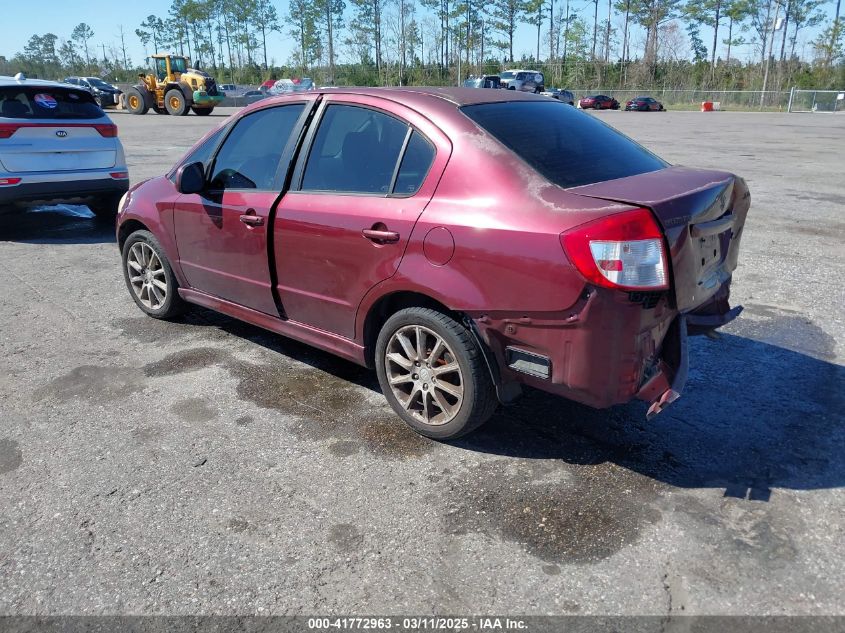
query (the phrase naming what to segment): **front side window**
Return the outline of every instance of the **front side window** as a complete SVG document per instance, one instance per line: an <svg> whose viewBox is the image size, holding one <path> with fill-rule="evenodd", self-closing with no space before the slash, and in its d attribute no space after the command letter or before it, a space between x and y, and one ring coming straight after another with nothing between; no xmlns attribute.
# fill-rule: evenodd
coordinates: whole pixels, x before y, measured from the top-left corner
<svg viewBox="0 0 845 633"><path fill-rule="evenodd" d="M238 121L220 148L214 161L209 188L215 190L237 189L278 190L283 184L277 180L277 171L282 154L306 104L300 103L264 109L245 116Z"/></svg>
<svg viewBox="0 0 845 633"><path fill-rule="evenodd" d="M320 123L309 154L301 186L302 190L353 193L389 194L394 171L409 127L392 116L364 107L333 104L327 107Z"/></svg>
<svg viewBox="0 0 845 633"><path fill-rule="evenodd" d="M184 73L187 71L186 60L180 57L171 57L171 71L174 72Z"/></svg>
<svg viewBox="0 0 845 633"><path fill-rule="evenodd" d="M668 167L666 163L638 144L597 119L556 100L544 102L506 102L474 105L461 108L462 112L513 152L549 181L564 188L575 187L659 170Z"/></svg>
<svg viewBox="0 0 845 633"><path fill-rule="evenodd" d="M227 128L224 126L217 130L186 157L182 164L187 165L198 162L202 163L206 171L213 156L215 150Z"/></svg>

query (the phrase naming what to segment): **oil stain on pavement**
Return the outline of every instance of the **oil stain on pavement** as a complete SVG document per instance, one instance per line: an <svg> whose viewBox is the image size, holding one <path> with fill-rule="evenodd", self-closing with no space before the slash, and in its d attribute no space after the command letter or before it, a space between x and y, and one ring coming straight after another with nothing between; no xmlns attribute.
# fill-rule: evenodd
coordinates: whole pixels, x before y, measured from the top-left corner
<svg viewBox="0 0 845 633"><path fill-rule="evenodd" d="M22 465L23 461L22 454L18 442L7 438L2 438L0 441L0 475L14 471Z"/></svg>
<svg viewBox="0 0 845 633"><path fill-rule="evenodd" d="M374 384L371 372L341 360L325 360L326 370L316 367L286 367L284 362L269 364L254 363L240 360L225 350L211 347L200 347L178 351L145 366L142 373L149 377L167 377L215 366L224 367L237 382L237 397L259 407L295 415L298 419L291 430L305 439L334 442L332 452L340 456L356 453L358 442L373 453L385 457L399 459L418 457L437 447L437 443L417 435L384 409L384 403Z"/></svg>
<svg viewBox="0 0 845 633"><path fill-rule="evenodd" d="M549 563L592 563L608 558L624 547L633 544L644 527L659 521L662 513L653 506L661 486L655 481L612 463L587 465L572 469L556 462L521 463L510 460L495 460L484 464L464 475L452 485L452 503L446 514L446 531L452 534L478 532L522 545L528 552Z"/></svg>
<svg viewBox="0 0 845 633"><path fill-rule="evenodd" d="M74 368L68 373L53 380L35 392L35 398L41 400L53 398L60 401L66 401L77 397L91 400L104 401L112 401L124 398L135 392L142 390L145 386L143 376L136 370L129 368L106 366L85 365Z"/></svg>

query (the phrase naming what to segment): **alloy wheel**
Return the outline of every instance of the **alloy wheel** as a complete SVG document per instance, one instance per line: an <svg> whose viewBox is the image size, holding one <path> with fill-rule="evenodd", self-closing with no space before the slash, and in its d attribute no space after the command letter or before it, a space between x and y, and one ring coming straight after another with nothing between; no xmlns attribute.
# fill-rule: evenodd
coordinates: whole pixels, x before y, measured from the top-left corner
<svg viewBox="0 0 845 633"><path fill-rule="evenodd" d="M127 268L130 284L137 298L143 305L151 310L158 310L162 308L167 298L168 292L168 285L165 270L159 257L151 246L144 242L136 242L131 247L127 256Z"/></svg>
<svg viewBox="0 0 845 633"><path fill-rule="evenodd" d="M385 350L385 373L392 392L402 407L416 419L427 425L438 426L448 423L459 413L464 396L464 381L458 361L453 351L442 337L427 327L416 325L408 325L397 330L392 336Z"/></svg>

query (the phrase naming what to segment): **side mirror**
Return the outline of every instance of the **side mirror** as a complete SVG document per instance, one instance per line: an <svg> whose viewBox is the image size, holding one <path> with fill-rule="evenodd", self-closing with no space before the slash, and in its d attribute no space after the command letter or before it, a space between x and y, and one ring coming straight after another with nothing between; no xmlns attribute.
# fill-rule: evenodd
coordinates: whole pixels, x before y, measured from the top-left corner
<svg viewBox="0 0 845 633"><path fill-rule="evenodd" d="M175 184L177 191L183 194L193 194L201 192L205 186L204 164L200 162L196 162L191 164L183 165L177 170Z"/></svg>

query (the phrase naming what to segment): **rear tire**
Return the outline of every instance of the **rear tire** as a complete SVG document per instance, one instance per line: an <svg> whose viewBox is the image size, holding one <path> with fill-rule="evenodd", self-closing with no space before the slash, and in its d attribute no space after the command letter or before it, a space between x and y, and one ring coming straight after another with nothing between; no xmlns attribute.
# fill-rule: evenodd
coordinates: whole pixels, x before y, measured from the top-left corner
<svg viewBox="0 0 845 633"><path fill-rule="evenodd" d="M165 93L165 108L170 115L179 116L184 116L188 111L188 106L184 95L180 89L173 88Z"/></svg>
<svg viewBox="0 0 845 633"><path fill-rule="evenodd" d="M401 310L390 317L380 331L375 348L375 362L380 386L390 406L414 430L424 436L441 440L458 438L475 430L490 418L498 405L493 384L481 350L472 334L462 325L449 316L432 309L415 307Z"/></svg>
<svg viewBox="0 0 845 633"><path fill-rule="evenodd" d="M146 114L148 110L144 96L138 88L130 87L127 91L125 97L125 102L126 108L130 113L140 115Z"/></svg>
<svg viewBox="0 0 845 633"><path fill-rule="evenodd" d="M191 108L195 115L202 116L206 116L210 115L214 108L201 108L193 106Z"/></svg>
<svg viewBox="0 0 845 633"><path fill-rule="evenodd" d="M148 316L159 319L171 319L181 315L188 309L188 305L178 293L179 286L163 248L151 232L139 229L129 236L123 246L122 255L124 278L130 294L138 307Z"/></svg>

